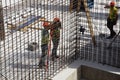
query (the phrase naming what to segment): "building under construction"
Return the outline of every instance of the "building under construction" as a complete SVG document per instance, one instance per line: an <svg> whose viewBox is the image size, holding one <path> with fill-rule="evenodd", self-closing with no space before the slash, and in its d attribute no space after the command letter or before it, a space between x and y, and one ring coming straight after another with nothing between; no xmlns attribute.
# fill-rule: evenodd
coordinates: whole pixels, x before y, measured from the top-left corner
<svg viewBox="0 0 120 80"><path fill-rule="evenodd" d="M0 0L0 80L59 80L54 77L63 71L76 61L77 61L82 65L80 69L77 73L79 73L76 79L73 79L70 75L68 79L61 78L60 80L119 80L120 78L120 33L120 18L118 18L117 24L113 27L116 34L112 39L105 39L110 35L110 31L107 27L107 19L109 11L107 7L112 0ZM41 31L43 28L43 22L46 21L52 22L55 17L57 17L61 20L62 28L60 31L60 40L59 45L57 49L57 53L60 57L54 61L51 60L50 56L52 52L53 44L51 40L49 40L49 53L46 60L47 64L44 68L40 69L38 65L42 54L41 49ZM118 9L118 16L119 16L120 0L114 0ZM95 65L104 67L104 70L94 69ZM88 66L90 62L93 67ZM82 62L87 64L83 65ZM65 76L59 76L64 77Z"/></svg>

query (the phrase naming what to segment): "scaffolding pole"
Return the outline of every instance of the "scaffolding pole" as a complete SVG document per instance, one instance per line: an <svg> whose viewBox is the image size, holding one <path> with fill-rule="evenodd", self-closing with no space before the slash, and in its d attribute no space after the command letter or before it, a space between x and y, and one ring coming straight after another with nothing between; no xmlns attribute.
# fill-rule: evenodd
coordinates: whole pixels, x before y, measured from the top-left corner
<svg viewBox="0 0 120 80"><path fill-rule="evenodd" d="M94 35L92 23L89 10L87 4L87 0L83 0L85 2L83 2L86 14L88 23L88 26L90 30L91 38L92 36L92 41L95 47L96 45L95 36ZM81 1L81 0L80 0L80 1Z"/></svg>
<svg viewBox="0 0 120 80"><path fill-rule="evenodd" d="M94 35L92 23L89 10L87 2L87 0L83 0L82 1L80 0L76 1L78 2L77 5L77 12L79 12L80 11L81 3L83 1L83 4L84 6L87 19L89 30L90 28L90 32L93 44L94 44L95 47L96 45L95 36ZM70 5L70 12L72 12L73 6L74 1L73 3L73 1L75 0L71 0Z"/></svg>

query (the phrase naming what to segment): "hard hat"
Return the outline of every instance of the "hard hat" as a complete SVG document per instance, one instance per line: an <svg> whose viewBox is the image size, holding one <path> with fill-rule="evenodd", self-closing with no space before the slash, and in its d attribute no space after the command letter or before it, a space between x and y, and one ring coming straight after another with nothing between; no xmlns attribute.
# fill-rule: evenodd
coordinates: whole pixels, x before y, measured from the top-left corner
<svg viewBox="0 0 120 80"><path fill-rule="evenodd" d="M54 18L53 21L57 21L56 22L61 20L58 18Z"/></svg>
<svg viewBox="0 0 120 80"><path fill-rule="evenodd" d="M115 2L113 0L111 3L110 1L110 6L115 6Z"/></svg>
<svg viewBox="0 0 120 80"><path fill-rule="evenodd" d="M44 22L43 25L44 27L48 27L49 26L49 22Z"/></svg>

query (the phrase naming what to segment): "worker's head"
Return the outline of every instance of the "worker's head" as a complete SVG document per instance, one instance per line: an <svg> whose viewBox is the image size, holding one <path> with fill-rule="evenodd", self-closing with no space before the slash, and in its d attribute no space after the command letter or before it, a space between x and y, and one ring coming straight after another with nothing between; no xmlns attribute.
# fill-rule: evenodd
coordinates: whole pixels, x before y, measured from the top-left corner
<svg viewBox="0 0 120 80"><path fill-rule="evenodd" d="M43 26L45 29L49 29L50 27L50 23L49 22L45 22L44 21Z"/></svg>
<svg viewBox="0 0 120 80"><path fill-rule="evenodd" d="M59 22L61 20L58 18L54 18L53 21L55 22Z"/></svg>
<svg viewBox="0 0 120 80"><path fill-rule="evenodd" d="M113 1L110 2L110 7L114 7L115 6L115 2Z"/></svg>

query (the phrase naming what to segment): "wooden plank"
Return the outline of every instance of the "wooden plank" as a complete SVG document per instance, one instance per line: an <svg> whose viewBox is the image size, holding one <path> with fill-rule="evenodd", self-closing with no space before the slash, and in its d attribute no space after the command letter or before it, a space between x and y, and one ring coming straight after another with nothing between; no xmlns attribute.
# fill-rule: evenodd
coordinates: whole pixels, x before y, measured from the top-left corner
<svg viewBox="0 0 120 80"><path fill-rule="evenodd" d="M31 27L40 21L45 21L45 18L43 17L39 19L27 26L26 26L23 28L17 29L24 32L26 32L28 27L30 28ZM12 30L16 30L17 28L18 23L19 25L24 23L28 21L26 20L24 20L15 24L10 23L6 24L8 25L8 29Z"/></svg>
<svg viewBox="0 0 120 80"><path fill-rule="evenodd" d="M96 46L95 36L94 36L92 23L89 10L87 4L87 0L83 0L84 2L83 1L84 5L84 6L87 18L88 24L90 31L90 32L94 46Z"/></svg>
<svg viewBox="0 0 120 80"><path fill-rule="evenodd" d="M33 23L28 26L27 26L24 28L19 30L24 32L28 31L28 28L36 30L42 30L42 28L32 27L33 26L38 23L42 20L43 20L43 19L43 18L41 18L37 20ZM44 17L44 19L44 21L45 19Z"/></svg>
<svg viewBox="0 0 120 80"><path fill-rule="evenodd" d="M36 21L28 26L26 27L28 28L36 30L42 30L42 28L32 27L33 26L39 22L40 21L44 22L45 21L47 20L44 18L40 18L40 19ZM49 21L47 22L51 22L53 21Z"/></svg>
<svg viewBox="0 0 120 80"><path fill-rule="evenodd" d="M9 22L7 24L7 28L11 30L16 30L18 25L20 25L28 21L26 20L21 20L23 21L19 21L19 22L14 24Z"/></svg>
<svg viewBox="0 0 120 80"><path fill-rule="evenodd" d="M42 28L30 27L28 27L28 28L36 30L42 30Z"/></svg>
<svg viewBox="0 0 120 80"><path fill-rule="evenodd" d="M105 7L103 7L109 9L111 7L109 5L105 5ZM120 9L120 6L114 6L118 9Z"/></svg>

